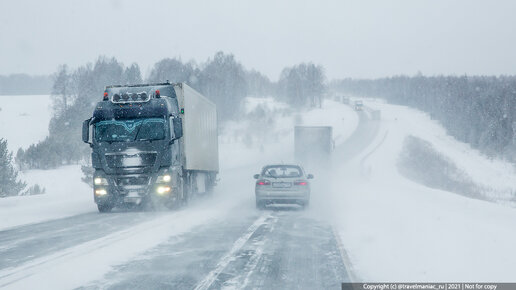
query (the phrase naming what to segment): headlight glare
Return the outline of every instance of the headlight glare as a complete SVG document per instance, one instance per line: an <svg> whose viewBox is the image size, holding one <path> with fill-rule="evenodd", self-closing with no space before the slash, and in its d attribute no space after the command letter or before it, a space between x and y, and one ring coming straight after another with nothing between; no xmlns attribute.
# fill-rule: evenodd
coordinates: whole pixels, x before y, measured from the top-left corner
<svg viewBox="0 0 516 290"><path fill-rule="evenodd" d="M170 182L171 180L171 175L167 174L159 176L158 175L156 182L159 183Z"/></svg>
<svg viewBox="0 0 516 290"><path fill-rule="evenodd" d="M95 177L94 180L94 184L97 185L108 185L108 182L106 178L99 177Z"/></svg>
<svg viewBox="0 0 516 290"><path fill-rule="evenodd" d="M167 193L170 192L171 188L168 186L159 186L156 191L157 191L158 194L162 195Z"/></svg>
<svg viewBox="0 0 516 290"><path fill-rule="evenodd" d="M107 195L107 191L104 189L97 189L96 191L95 189L95 194L99 196L102 196Z"/></svg>

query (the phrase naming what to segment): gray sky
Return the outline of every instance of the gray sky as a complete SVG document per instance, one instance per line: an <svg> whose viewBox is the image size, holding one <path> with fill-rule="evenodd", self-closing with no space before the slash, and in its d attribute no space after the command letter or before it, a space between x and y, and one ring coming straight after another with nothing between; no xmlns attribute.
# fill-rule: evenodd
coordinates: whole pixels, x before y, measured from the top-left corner
<svg viewBox="0 0 516 290"><path fill-rule="evenodd" d="M117 0L47 1L0 0L0 74L20 73L39 74L53 73L59 64L69 64L72 68L94 61L99 55L114 56L125 64L138 63L145 74L155 62L166 57L181 57L185 62L192 59L202 62L219 50L233 53L244 66L258 70L275 80L285 66L310 61L324 66L329 79L348 77L379 77L397 74L414 74L420 71L425 75L446 74L516 74L516 1L433 0L319 1L285 0L237 1L127 1Z"/></svg>

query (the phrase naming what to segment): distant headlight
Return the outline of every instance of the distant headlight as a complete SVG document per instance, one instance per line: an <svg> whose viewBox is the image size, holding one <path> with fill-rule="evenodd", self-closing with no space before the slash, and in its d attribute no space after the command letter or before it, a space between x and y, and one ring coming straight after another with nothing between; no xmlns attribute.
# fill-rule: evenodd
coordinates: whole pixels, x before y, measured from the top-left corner
<svg viewBox="0 0 516 290"><path fill-rule="evenodd" d="M170 182L171 180L171 176L167 174L166 175L158 176L156 181L157 183Z"/></svg>
<svg viewBox="0 0 516 290"><path fill-rule="evenodd" d="M106 178L99 177L95 177L94 180L94 184L97 185L108 185L108 182Z"/></svg>

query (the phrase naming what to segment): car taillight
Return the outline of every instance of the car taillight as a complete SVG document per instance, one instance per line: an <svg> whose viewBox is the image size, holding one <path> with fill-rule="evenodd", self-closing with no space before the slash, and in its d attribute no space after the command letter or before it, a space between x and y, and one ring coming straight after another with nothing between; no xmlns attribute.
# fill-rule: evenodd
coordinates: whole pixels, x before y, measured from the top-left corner
<svg viewBox="0 0 516 290"><path fill-rule="evenodd" d="M266 180L258 180L256 183L256 185L264 186L265 185L270 185L270 181Z"/></svg>
<svg viewBox="0 0 516 290"><path fill-rule="evenodd" d="M308 184L307 182L302 180L297 180L299 181L295 181L294 184L295 185L299 185L304 186Z"/></svg>

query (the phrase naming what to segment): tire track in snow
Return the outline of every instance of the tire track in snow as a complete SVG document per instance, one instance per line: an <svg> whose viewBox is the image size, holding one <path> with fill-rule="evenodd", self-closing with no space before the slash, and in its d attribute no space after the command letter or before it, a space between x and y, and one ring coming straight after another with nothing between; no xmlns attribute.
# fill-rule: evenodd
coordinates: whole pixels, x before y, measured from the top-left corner
<svg viewBox="0 0 516 290"><path fill-rule="evenodd" d="M90 281L101 277L111 269L111 265L122 263L161 243L166 241L172 236L180 234L217 217L221 213L214 211L204 211L202 216L195 212L183 211L164 215L150 221L141 223L133 227L110 234L104 237L93 240L68 248L56 253L32 260L17 267L7 269L0 271L0 288L8 287L17 288L47 288L51 289L62 288L66 289L78 287ZM72 274L65 276L61 273L70 273L70 268L74 269ZM183 222L189 220L188 225Z"/></svg>
<svg viewBox="0 0 516 290"><path fill-rule="evenodd" d="M270 218L272 214L271 212L266 212L261 215L247 230L241 237L236 240L231 249L228 253L221 258L219 262L216 266L204 279L199 282L195 288L195 290L203 290L208 289L215 282L218 277L222 272L229 264L231 262L236 259L236 255L239 251L248 241L258 228L264 224L265 224L266 220Z"/></svg>

